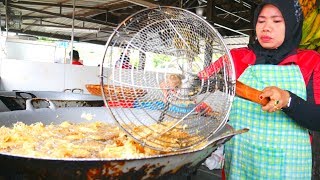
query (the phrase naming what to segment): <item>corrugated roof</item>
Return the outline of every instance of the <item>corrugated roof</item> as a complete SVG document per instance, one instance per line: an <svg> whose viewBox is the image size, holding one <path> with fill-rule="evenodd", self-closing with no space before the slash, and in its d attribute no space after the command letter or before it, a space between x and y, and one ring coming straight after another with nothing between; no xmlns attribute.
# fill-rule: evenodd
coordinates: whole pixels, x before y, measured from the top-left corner
<svg viewBox="0 0 320 180"><path fill-rule="evenodd" d="M205 17L212 25L221 25L218 30L224 36L242 34L250 34L251 28L250 21L252 14L252 10L259 0L233 0L229 1L219 0L183 0L179 1L175 0L73 0L30 0L26 1L16 0L7 1L2 1L1 10L1 24L2 30L6 30L6 26L12 32L63 39L69 39L73 35L75 41L90 42L100 44L104 44L117 25L128 16L144 8L154 6L177 6L195 12L201 8L202 10L200 15ZM74 27L73 33L71 28ZM6 18L8 23L5 23Z"/></svg>

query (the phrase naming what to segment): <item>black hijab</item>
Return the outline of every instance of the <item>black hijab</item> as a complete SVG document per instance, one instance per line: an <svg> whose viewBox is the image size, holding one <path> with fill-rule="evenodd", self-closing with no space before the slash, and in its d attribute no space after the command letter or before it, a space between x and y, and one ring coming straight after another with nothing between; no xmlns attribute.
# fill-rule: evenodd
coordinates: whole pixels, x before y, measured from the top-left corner
<svg viewBox="0 0 320 180"><path fill-rule="evenodd" d="M264 49L256 39L252 44L247 45L249 48L253 50L256 56L256 64L275 64L273 65L279 64L282 60L290 55L295 54L298 46L300 42L302 34L302 27L303 17L301 9L298 0L265 0L260 4L259 4L254 13L254 17L253 24L255 29L258 17L264 5L271 4L277 7L281 12L285 22L285 38L283 44L276 49Z"/></svg>

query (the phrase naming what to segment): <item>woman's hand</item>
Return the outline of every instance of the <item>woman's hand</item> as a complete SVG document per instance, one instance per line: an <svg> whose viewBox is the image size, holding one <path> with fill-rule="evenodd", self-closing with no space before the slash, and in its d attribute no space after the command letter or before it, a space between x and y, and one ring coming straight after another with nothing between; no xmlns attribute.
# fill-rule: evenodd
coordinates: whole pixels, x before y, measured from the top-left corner
<svg viewBox="0 0 320 180"><path fill-rule="evenodd" d="M290 95L288 91L280 89L280 88L274 86L270 86L263 89L262 94L258 97L261 99L267 97L271 98L270 99L269 103L268 103L264 106L262 106L262 110L269 112L273 112L283 109L281 108L286 108L290 97Z"/></svg>

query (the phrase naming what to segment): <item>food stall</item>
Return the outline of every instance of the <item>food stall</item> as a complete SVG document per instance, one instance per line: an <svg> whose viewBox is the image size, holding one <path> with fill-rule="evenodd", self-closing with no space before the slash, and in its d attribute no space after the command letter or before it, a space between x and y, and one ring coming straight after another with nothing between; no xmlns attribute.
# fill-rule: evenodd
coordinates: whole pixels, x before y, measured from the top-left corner
<svg viewBox="0 0 320 180"><path fill-rule="evenodd" d="M18 124L13 127L24 128L38 127L43 128L52 124L65 126L64 122L68 119L69 123L96 122L114 123L121 126L124 131L130 131L130 127L125 128L115 121L136 119L135 123L140 123L142 118L161 121L173 116L183 121L183 116L192 114L189 125L198 126L192 118L204 122L201 126L206 138L199 139L199 144L206 142L206 145L198 149L175 149L168 152L139 157L96 157L92 158L84 157L75 157L72 152L65 153L69 156L57 157L35 156L36 151L26 155L9 152L2 153L0 158L5 175L20 174L29 178L78 179L135 179L188 177L198 169L206 158L218 147L237 134L244 133L247 129L237 131L226 124L229 109L235 92L232 74L232 65L227 62L224 76L218 78L225 78L226 82L214 81L217 85L217 91L222 91L224 95L212 93L210 98L226 98L215 102L219 113L214 112L208 116L202 111L194 113L194 109L187 107L171 108L182 104L161 102L159 105L158 101L162 101L162 89L158 86L165 78L168 70L184 74L189 67L183 65L188 60L194 61L196 66L200 67L198 63L204 59L208 62L208 54L204 54L204 49L216 54L215 58L224 54L227 48L219 36L214 36L218 43L211 47L213 42L208 42L205 32L196 32L204 38L197 40L189 30L194 26L186 21L179 26L182 31L180 35L168 27L164 27L156 23L151 27L151 31L144 32L142 27L152 24L152 20L148 22L148 18L158 18L151 13L150 17L132 21L126 18L119 27L120 33L115 36L114 26L110 29L111 24L93 20L88 21L89 26L83 27L73 22L84 20L73 15L72 32L72 38L84 32L75 29L90 30L98 30L99 34L81 36L85 42L93 38L99 39L99 35L103 33L102 39L121 37L115 42L109 42L113 48L132 51L132 55L138 54L138 58L128 71L117 69L113 66L119 57L119 52L106 56L100 66L73 66L69 64L50 63L46 62L22 61L18 59L2 59L1 66L1 90L14 91L15 96L21 95L21 91L33 98L32 94L48 103L47 108L39 108L33 103L37 100L23 97L26 109L0 113L1 125L10 126L14 122L21 121L29 126ZM102 92L98 99L103 100L107 106L90 108L83 105L67 105L63 108L58 108L53 98L46 98L35 95L35 91L52 91L61 92L67 89L81 89L85 94L89 94L86 84L101 85ZM114 79L115 85L121 85L120 93L109 89L104 90L103 83L108 83ZM123 103L111 107L109 102L115 97L125 101L125 105L132 102L132 107L123 107ZM132 137L136 140L130 142L138 149L142 146L142 151L146 151L145 147L153 145L141 143L136 135ZM131 94L136 98L121 99L121 92L129 85ZM59 27L51 34L63 36L62 30L67 27ZM184 101L190 92L183 91L189 87L182 87L180 91ZM25 144L26 149L35 149L46 146L33 146ZM75 11L75 3L72 11L62 18L70 18ZM10 2L11 9L19 7L18 2ZM29 6L23 10L43 13ZM138 96L137 89L142 89L148 93ZM143 71L152 65L155 72ZM57 28L53 25L46 24L46 29ZM61 151L53 143L52 147L53 151ZM198 22L198 25L208 28L206 23ZM187 13L186 19L197 17ZM208 37L218 34L214 29ZM3 138L8 142L15 137L7 137ZM109 139L95 139L95 141L104 142ZM163 131L168 132L177 126L173 126ZM189 75L185 74L183 80L188 81ZM157 41L145 40L153 36ZM17 13L11 12L10 17L16 17ZM155 63L151 64L145 63L150 59ZM190 55L185 49L192 48ZM30 23L26 22L20 25L29 25L33 27ZM207 120L216 120L215 125ZM160 28L169 28L168 32ZM98 29L94 23L101 25ZM169 16L173 9L169 8ZM213 129L205 129L204 125ZM175 67L175 63L182 66ZM151 5L145 2L144 6ZM59 15L56 12L50 15ZM40 27L44 24L35 24ZM185 129L190 126L181 126ZM109 94L112 99L107 99ZM39 6L42 3L34 3ZM200 54L197 58L194 54ZM72 131L72 127L66 131ZM107 55L111 52L106 50ZM66 5L71 8L71 4ZM147 20L144 25L143 20ZM119 117L115 117L118 112Z"/></svg>

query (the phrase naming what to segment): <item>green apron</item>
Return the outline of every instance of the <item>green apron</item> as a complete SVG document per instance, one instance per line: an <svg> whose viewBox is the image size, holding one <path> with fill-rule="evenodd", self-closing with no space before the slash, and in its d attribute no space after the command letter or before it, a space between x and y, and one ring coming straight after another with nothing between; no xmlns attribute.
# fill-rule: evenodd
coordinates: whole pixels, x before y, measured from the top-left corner
<svg viewBox="0 0 320 180"><path fill-rule="evenodd" d="M310 140L307 129L301 127L285 114L281 111L270 113L261 110L261 106L255 103L236 97L232 105L228 123L236 129L248 127L250 129L249 132L233 137L230 141L225 144L225 170L227 178L233 180L238 179L249 180L251 179L264 180L268 179L273 180L279 179L283 180L287 179L292 180L307 180L311 179L312 161ZM276 86L283 89L289 90L304 99L306 98L306 89L304 81L298 66L294 65L281 66L271 65L254 65L247 68L244 73L240 76L239 81L252 87L261 90L265 87L270 86Z"/></svg>

